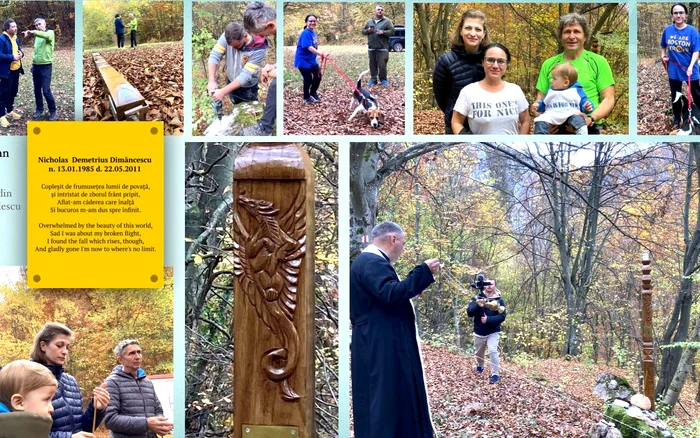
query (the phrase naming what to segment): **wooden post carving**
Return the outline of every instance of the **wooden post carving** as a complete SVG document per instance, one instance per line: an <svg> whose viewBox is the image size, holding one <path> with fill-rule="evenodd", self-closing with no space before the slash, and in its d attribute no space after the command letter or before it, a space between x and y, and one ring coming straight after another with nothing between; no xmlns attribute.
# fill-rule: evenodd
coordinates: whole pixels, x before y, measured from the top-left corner
<svg viewBox="0 0 700 438"><path fill-rule="evenodd" d="M234 438L277 437L312 438L314 433L314 173L310 159L302 148L293 144L250 144L241 150L235 161L233 180L233 234L235 287L234 302L234 407L235 419Z"/></svg>
<svg viewBox="0 0 700 438"><path fill-rule="evenodd" d="M655 401L654 396L655 379L654 378L653 341L652 314L652 288L651 269L650 265L651 261L649 252L642 253L642 290L641 294L642 298L642 343L643 389L644 395L650 399L651 403L651 409L654 410Z"/></svg>

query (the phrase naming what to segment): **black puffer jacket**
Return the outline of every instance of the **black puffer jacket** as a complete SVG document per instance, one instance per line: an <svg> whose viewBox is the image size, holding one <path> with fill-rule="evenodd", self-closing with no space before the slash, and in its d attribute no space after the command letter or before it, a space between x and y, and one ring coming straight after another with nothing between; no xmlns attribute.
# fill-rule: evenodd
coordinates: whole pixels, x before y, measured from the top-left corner
<svg viewBox="0 0 700 438"><path fill-rule="evenodd" d="M483 57L483 51L468 53L461 47L453 45L450 51L439 57L433 73L433 92L439 107L445 114L445 134L452 134L451 121L453 109L460 92L465 86L483 79L485 75L482 63Z"/></svg>

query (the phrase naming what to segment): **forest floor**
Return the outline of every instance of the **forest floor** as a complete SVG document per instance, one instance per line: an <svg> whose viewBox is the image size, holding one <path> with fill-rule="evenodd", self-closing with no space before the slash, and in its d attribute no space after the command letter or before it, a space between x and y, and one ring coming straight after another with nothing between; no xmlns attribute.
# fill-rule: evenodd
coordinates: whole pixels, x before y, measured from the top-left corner
<svg viewBox="0 0 700 438"><path fill-rule="evenodd" d="M310 105L303 103L303 79L298 69L294 68L295 47L284 47L284 135L401 135L405 133L405 53L390 52L387 66L389 86L376 85L368 88L369 73L362 78L362 86L370 91L377 99L379 108L385 116L384 124L375 130L360 113L352 121L347 121L357 106L357 101L353 99L353 87L331 66L331 60L355 85L360 72L370 69L366 46L323 46L318 50L327 51L330 55L318 92L322 102Z"/></svg>
<svg viewBox="0 0 700 438"><path fill-rule="evenodd" d="M638 59L638 88L637 105L638 109L637 122L637 134L642 135L666 135L676 133L671 131L672 125L672 115L668 75L660 61L652 58ZM684 94L688 95L685 87Z"/></svg>
<svg viewBox="0 0 700 438"><path fill-rule="evenodd" d="M135 50L127 47L122 49L112 48L100 52L106 61L125 77L144 97L149 106L146 116L147 121L157 120L165 122L165 135L182 135L184 115L183 82L183 66L184 56L182 43L170 43L168 44L157 44L139 45ZM97 121L113 120L104 86L102 85L91 55L92 51L83 53L83 109L84 120Z"/></svg>
<svg viewBox="0 0 700 438"><path fill-rule="evenodd" d="M57 112L57 120L75 120L75 57L73 48L59 48L54 53L54 60L52 73L51 90L56 102ZM33 46L29 45L23 49L25 56L23 60L24 75L20 75L18 94L14 102L14 110L23 116L19 121L10 120L12 124L7 128L0 128L0 135L27 136L27 122L31 121L31 116L36 110L32 75L31 70ZM48 113L48 108L44 100L44 114Z"/></svg>
<svg viewBox="0 0 700 438"><path fill-rule="evenodd" d="M422 348L432 415L439 438L456 437L587 437L590 426L602 418L603 401L593 393L597 376L603 373L611 373L620 376L628 376L628 372L623 369L575 360L556 359L520 361L501 360L501 381L496 385L489 384L489 371L488 364L483 374L476 373L474 357L470 354L456 353L424 344ZM686 426L700 414L700 404L694 401L695 384L688 382L681 398L686 412L676 407L677 421L670 422Z"/></svg>

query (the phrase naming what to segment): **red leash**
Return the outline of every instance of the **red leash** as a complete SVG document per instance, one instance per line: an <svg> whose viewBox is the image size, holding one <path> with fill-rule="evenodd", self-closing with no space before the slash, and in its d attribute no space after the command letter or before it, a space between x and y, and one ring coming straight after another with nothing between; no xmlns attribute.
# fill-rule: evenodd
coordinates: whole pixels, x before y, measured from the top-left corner
<svg viewBox="0 0 700 438"><path fill-rule="evenodd" d="M325 70L326 62L330 62L330 63L341 76L348 82L355 92L356 92L360 95L363 95L360 91L356 86L340 69L332 60L328 59L328 57L322 57L322 72L326 71Z"/></svg>
<svg viewBox="0 0 700 438"><path fill-rule="evenodd" d="M692 103L691 82L691 75L688 75L688 92L687 90L689 104L687 109L691 110ZM669 57L669 61L673 63L682 69L687 71L687 67L685 67L676 61L670 58ZM665 61L664 63L662 58L662 62L666 70L667 72L668 70L668 65Z"/></svg>
<svg viewBox="0 0 700 438"><path fill-rule="evenodd" d="M325 75L326 65L328 57L324 54L322 54L321 57L321 67L320 76L322 77Z"/></svg>

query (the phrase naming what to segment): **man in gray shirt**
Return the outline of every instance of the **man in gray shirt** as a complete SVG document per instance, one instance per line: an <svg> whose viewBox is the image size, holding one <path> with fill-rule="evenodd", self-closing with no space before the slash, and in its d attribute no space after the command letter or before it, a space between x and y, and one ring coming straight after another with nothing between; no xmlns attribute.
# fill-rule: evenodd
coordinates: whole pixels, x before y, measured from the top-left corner
<svg viewBox="0 0 700 438"><path fill-rule="evenodd" d="M229 23L212 50L208 60L208 81L207 90L212 96L215 101L220 101L227 93L234 104L246 101L258 101L258 81L260 76L261 68L268 46L267 40L263 37L250 33L240 23ZM217 81L217 75L218 65L225 56L226 60L226 86L219 88Z"/></svg>

